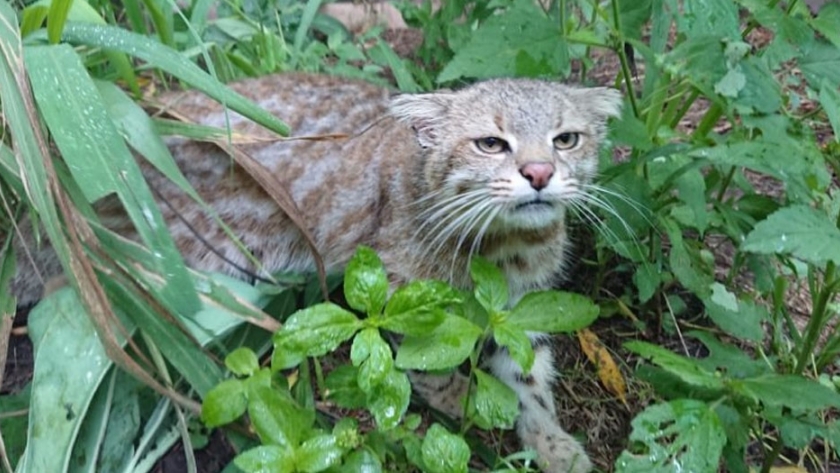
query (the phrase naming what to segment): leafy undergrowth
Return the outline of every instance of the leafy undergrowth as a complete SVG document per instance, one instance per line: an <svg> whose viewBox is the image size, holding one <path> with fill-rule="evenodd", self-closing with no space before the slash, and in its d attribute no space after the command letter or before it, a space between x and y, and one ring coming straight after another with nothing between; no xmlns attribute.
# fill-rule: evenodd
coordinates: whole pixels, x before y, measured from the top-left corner
<svg viewBox="0 0 840 473"><path fill-rule="evenodd" d="M606 399L617 420L606 423L625 434L619 455L599 454L598 466L617 471L766 471L783 462L823 471L837 466L840 333L836 332L840 220L835 181L840 153L840 4L828 3L815 15L800 1L721 0L557 1L543 9L532 0L455 1L400 5L406 23L423 31L424 40L410 62L396 55L376 27L355 38L334 20L317 12L321 2L145 2L45 1L13 6L2 0L0 11L0 98L4 116L0 160L3 228L25 213L34 217L56 249L76 290L61 291L34 309L28 324L37 360L31 385L0 400L0 408L14 415L0 419L7 471L148 471L170 446L180 441L187 472L197 470L193 450L203 442L198 416L210 425L233 424L222 431L239 455L230 470L305 471L461 471L491 467L532 469L534 454L503 451L492 433L471 433L492 427L509 428L516 412L506 387L480 370L478 342L493 335L526 368L532 355L523 331L555 309L587 307L574 313L601 317L592 330L564 340L575 366L560 380L558 399L568 414L591 399ZM287 127L222 86L219 81L286 70L306 70L347 75L416 91L501 75L581 79L604 78L627 93L623 117L613 123L588 208L578 209L580 256L573 287L583 296L529 295L536 311L505 307L503 287L474 298L433 282L414 281L387 300L379 282L359 291L350 272L344 283L348 305L368 318L331 305L318 305L319 287L298 275L278 275L277 284L256 286L185 269L128 148L144 156L177 183L184 183L160 139L173 125L147 115L134 102L154 74L200 89L279 134ZM406 369L448 369L466 359L475 382L464 423L409 413ZM117 195L142 236L142 245L128 244L96 224L91 205L109 193ZM3 340L8 339L16 300L6 296L13 268L10 239L6 239L0 273ZM424 317L406 324L400 296L429 305ZM573 425L600 454L603 429L589 429L595 420ZM380 335L384 330L408 335L397 351ZM361 270L381 274L375 256L363 251ZM618 62L605 73L596 67L605 56ZM432 357L419 348L449 342ZM609 365L612 360L630 387L627 392ZM587 321L548 328L566 331L582 328ZM321 357L349 347L348 357ZM276 347L268 368L259 364ZM572 323L560 317L540 325ZM247 411L251 422L234 420Z"/></svg>

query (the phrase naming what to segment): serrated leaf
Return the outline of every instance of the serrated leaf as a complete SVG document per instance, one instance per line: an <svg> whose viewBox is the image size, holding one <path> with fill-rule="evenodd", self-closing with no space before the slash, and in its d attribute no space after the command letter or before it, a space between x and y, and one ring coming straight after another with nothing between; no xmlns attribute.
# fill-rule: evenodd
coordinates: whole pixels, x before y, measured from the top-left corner
<svg viewBox="0 0 840 473"><path fill-rule="evenodd" d="M225 365L231 372L239 376L250 376L259 369L259 362L255 353L250 349L246 347L240 347L231 352L225 359Z"/></svg>
<svg viewBox="0 0 840 473"><path fill-rule="evenodd" d="M506 322L525 331L531 331L545 333L572 332L588 326L597 318L600 309L588 298L579 294L549 290L527 293L511 311Z"/></svg>
<svg viewBox="0 0 840 473"><path fill-rule="evenodd" d="M227 424L232 422L240 417L246 412L248 401L245 383L241 380L235 379L230 379L221 382L207 393L202 403L201 420L210 428Z"/></svg>
<svg viewBox="0 0 840 473"><path fill-rule="evenodd" d="M604 386L612 393L617 396L622 403L627 407L626 392L626 383L618 367L610 353L594 332L588 329L583 329L577 333L582 350L589 360L595 365L598 376Z"/></svg>
<svg viewBox="0 0 840 473"><path fill-rule="evenodd" d="M480 257L474 257L470 263L470 273L475 286L474 291L476 300L489 312L500 311L505 308L509 299L509 291L507 281L503 273L497 266L485 259Z"/></svg>
<svg viewBox="0 0 840 473"><path fill-rule="evenodd" d="M800 376L788 375L769 374L758 377L744 379L732 384L740 394L748 396L768 406L787 407L796 410L808 410L812 411L829 407L840 407L840 394L815 381Z"/></svg>
<svg viewBox="0 0 840 473"><path fill-rule="evenodd" d="M511 357L520 367L524 373L529 373L534 361L535 356L531 342L524 330L508 323L501 323L493 327L493 335L496 342L501 346L507 349Z"/></svg>
<svg viewBox="0 0 840 473"><path fill-rule="evenodd" d="M708 371L693 360L676 354L664 348L649 343L638 341L633 341L623 344L626 348L646 358L650 358L653 363L659 366L668 372L678 377L687 384L714 390L720 390L724 388L722 380L713 373Z"/></svg>
<svg viewBox="0 0 840 473"><path fill-rule="evenodd" d="M346 266L344 281L344 294L351 308L373 315L380 314L384 306L388 291L388 282L385 270L379 257L371 248L360 246Z"/></svg>
<svg viewBox="0 0 840 473"><path fill-rule="evenodd" d="M718 470L720 459L726 439L726 434L718 416L705 402L683 399L648 407L632 421L633 429L629 439L630 444L635 446L629 451L625 450L616 462L616 470L623 472L661 472L672 471L677 464L682 471L701 472L710 472Z"/></svg>
<svg viewBox="0 0 840 473"><path fill-rule="evenodd" d="M512 428L519 414L519 400L517 394L508 386L491 375L477 369L474 373L476 377L476 387L474 399L476 412L494 428L508 429Z"/></svg>
<svg viewBox="0 0 840 473"><path fill-rule="evenodd" d="M454 57L441 72L437 79L439 83L447 82L464 77L481 78L521 75L526 73L532 76L555 75L566 75L570 67L568 50L562 29L530 0L516 0L511 7L487 19L476 31L472 32L466 45L458 49ZM519 69L524 63L529 65L522 70Z"/></svg>
<svg viewBox="0 0 840 473"><path fill-rule="evenodd" d="M405 373L395 370L391 370L380 385L375 386L368 396L368 406L376 421L378 427L384 430L389 430L396 427L408 408L411 391L410 383Z"/></svg>
<svg viewBox="0 0 840 473"><path fill-rule="evenodd" d="M427 471L431 473L466 473L471 451L464 439L447 431L444 427L435 423L428 430L421 446L422 459Z"/></svg>
<svg viewBox="0 0 840 473"><path fill-rule="evenodd" d="M305 441L295 452L295 462L298 470L309 473L314 473L322 471L332 466L339 464L344 450L338 446L336 436L329 434L316 436Z"/></svg>
<svg viewBox="0 0 840 473"><path fill-rule="evenodd" d="M741 247L745 251L764 254L786 254L820 266L829 260L840 264L840 232L831 219L822 211L803 205L795 205L778 210L756 225L753 230L748 234Z"/></svg>
<svg viewBox="0 0 840 473"><path fill-rule="evenodd" d="M429 333L443 321L446 315L445 310L448 306L460 302L458 295L449 285L439 281L429 280L417 280L397 289L388 301L384 311L385 315L381 327L394 332L409 335L424 335Z"/></svg>
<svg viewBox="0 0 840 473"><path fill-rule="evenodd" d="M751 301L738 300L734 295L725 290L722 285L716 283L723 291L718 290L716 299L714 291L711 300L704 300L707 314L721 329L734 336L750 341L759 342L763 339L765 334L761 324L769 318L767 309Z"/></svg>
<svg viewBox="0 0 840 473"><path fill-rule="evenodd" d="M376 328L368 328L361 331L354 339L351 349L351 360L354 366L359 367L358 378L358 386L365 392L370 392L372 388L380 384L393 368L393 357L390 346L383 340Z"/></svg>
<svg viewBox="0 0 840 473"><path fill-rule="evenodd" d="M438 327L425 336L406 336L397 351L396 366L402 369L439 370L451 368L460 365L470 355L482 331L478 326L463 318L456 316L448 316Z"/></svg>
<svg viewBox="0 0 840 473"><path fill-rule="evenodd" d="M323 303L299 311L291 316L281 330L274 335L275 352L287 352L308 356L320 356L334 350L338 345L347 340L362 326L361 321L352 313L334 304L328 303ZM284 369L292 366L273 366L274 369Z"/></svg>
<svg viewBox="0 0 840 473"><path fill-rule="evenodd" d="M291 473L295 471L294 457L294 453L291 449L272 445L266 445L250 449L238 455L234 459L234 463L238 468L247 473Z"/></svg>
<svg viewBox="0 0 840 473"><path fill-rule="evenodd" d="M314 412L297 405L287 392L281 392L274 388L260 385L255 387L250 387L248 394L248 413L253 426L263 444L277 445L285 449L294 450L311 429L315 418Z"/></svg>

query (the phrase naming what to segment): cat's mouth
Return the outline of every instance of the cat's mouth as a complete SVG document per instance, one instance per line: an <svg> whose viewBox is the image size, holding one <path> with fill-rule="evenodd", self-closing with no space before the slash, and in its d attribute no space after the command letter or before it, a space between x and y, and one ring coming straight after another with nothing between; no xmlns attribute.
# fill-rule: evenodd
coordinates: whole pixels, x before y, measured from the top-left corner
<svg viewBox="0 0 840 473"><path fill-rule="evenodd" d="M532 200L518 204L513 208L516 210L528 209L543 208L549 208L554 207L552 203L542 199L538 198Z"/></svg>

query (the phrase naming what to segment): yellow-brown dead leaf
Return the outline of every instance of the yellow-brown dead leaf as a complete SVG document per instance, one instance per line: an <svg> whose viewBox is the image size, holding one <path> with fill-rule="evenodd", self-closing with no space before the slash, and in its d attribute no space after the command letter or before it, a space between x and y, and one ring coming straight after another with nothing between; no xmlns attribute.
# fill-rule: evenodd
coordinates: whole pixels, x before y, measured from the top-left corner
<svg viewBox="0 0 840 473"><path fill-rule="evenodd" d="M612 393L627 407L626 392L626 384L617 365L607 349L594 332L588 329L584 329L578 332L578 336L579 342L583 351L587 357L596 367L598 376L602 384Z"/></svg>

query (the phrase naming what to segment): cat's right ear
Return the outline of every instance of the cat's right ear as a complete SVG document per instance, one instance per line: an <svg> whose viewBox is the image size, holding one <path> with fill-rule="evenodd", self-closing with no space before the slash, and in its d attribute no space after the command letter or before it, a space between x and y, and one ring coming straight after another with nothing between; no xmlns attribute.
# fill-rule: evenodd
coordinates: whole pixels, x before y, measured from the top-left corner
<svg viewBox="0 0 840 473"><path fill-rule="evenodd" d="M391 100L389 108L390 115L407 124L414 130L419 144L425 148L431 147L438 144L439 133L438 129L442 124L442 118L446 115L450 102L450 94L442 93L433 93L429 94L407 94L397 96Z"/></svg>

